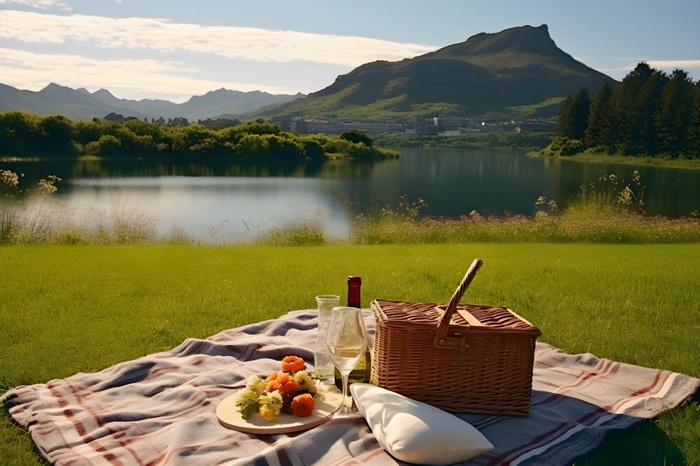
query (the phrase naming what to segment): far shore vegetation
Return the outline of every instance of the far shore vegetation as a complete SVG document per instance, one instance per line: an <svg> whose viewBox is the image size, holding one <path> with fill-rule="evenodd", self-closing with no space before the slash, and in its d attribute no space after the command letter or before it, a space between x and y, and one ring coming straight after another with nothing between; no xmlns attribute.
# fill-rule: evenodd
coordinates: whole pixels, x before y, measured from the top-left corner
<svg viewBox="0 0 700 466"><path fill-rule="evenodd" d="M120 119L104 119L94 118L88 121L74 121L60 115L42 116L20 111L0 112L0 156L17 157L61 158L98 156L105 157L178 157L187 156L238 157L257 159L271 158L293 162L320 161L330 158L359 158L372 159L398 157L398 151L375 147L371 138L359 131L351 130L338 135L301 135L284 131L273 122L261 120L247 122L229 121L226 126L204 125L199 123L182 125L154 123L132 117Z"/></svg>
<svg viewBox="0 0 700 466"><path fill-rule="evenodd" d="M591 99L588 90L584 88L566 100L559 115L558 125L551 143L541 151L540 155L557 157L576 155L595 158L609 154L617 156L615 162L637 158L649 161L653 159L668 160L700 160L700 82L694 82L684 70L676 69L670 75L641 63L616 86L603 85ZM678 165L697 167L697 163L682 164Z"/></svg>

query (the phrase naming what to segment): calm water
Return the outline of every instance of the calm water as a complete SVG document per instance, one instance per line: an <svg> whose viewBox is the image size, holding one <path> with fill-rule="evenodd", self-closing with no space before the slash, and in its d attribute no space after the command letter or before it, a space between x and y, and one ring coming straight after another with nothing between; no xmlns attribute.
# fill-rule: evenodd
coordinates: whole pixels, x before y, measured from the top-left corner
<svg viewBox="0 0 700 466"><path fill-rule="evenodd" d="M200 241L225 242L247 241L275 227L306 220L323 222L330 237L347 237L349 220L359 213L368 213L389 205L396 208L403 194L412 202L422 197L428 204L427 215L457 217L475 210L485 214L519 213L533 215L535 200L543 193L561 205L581 187L611 172L628 181L634 168L630 166L587 164L529 158L522 154L491 151L472 151L402 149L399 160L368 163L332 161L319 165L261 167L242 164L216 163L163 163L142 161L40 162L2 162L0 167L26 173L26 182L53 173L63 178L55 202L48 206L62 216L70 215L80 223L116 214L157 220L157 230L163 234L179 230ZM671 216L686 216L700 209L700 171L643 167L639 169L645 189L647 213Z"/></svg>

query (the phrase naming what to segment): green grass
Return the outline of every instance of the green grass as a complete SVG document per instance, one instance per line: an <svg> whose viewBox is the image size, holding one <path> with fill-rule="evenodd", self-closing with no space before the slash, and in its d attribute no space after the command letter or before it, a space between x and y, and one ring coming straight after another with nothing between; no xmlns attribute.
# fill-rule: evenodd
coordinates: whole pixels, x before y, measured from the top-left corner
<svg viewBox="0 0 700 466"><path fill-rule="evenodd" d="M353 226L353 241L359 244L377 244L491 242L509 242L528 243L537 242L570 243L644 244L700 242L700 218L684 218L672 219L660 217L644 217L607 205L593 207L589 204L575 206L562 215L540 212L534 217L517 216L503 217L484 217L477 213L457 219L413 218L391 216L364 219Z"/></svg>
<svg viewBox="0 0 700 466"><path fill-rule="evenodd" d="M636 167L649 166L678 169L693 170L700 170L700 159L697 155L693 158L673 158L669 156L647 156L635 155L613 154L602 153L589 150L569 156L554 155L547 147L543 149L531 151L528 155L534 157L547 157L558 158L565 160L583 163L598 163L622 165L628 165Z"/></svg>
<svg viewBox="0 0 700 466"><path fill-rule="evenodd" d="M605 154L589 152L585 152L580 154L574 155L565 159L585 163L611 163L623 165L644 166L652 166L670 168L693 170L700 170L700 158L687 159L687 158L682 159L658 156L636 156Z"/></svg>
<svg viewBox="0 0 700 466"><path fill-rule="evenodd" d="M0 327L0 392L21 384L42 383L83 371L94 371L153 352L170 349L190 337L207 337L222 330L279 316L290 310L315 307L314 296L320 293L345 294L345 276L362 275L365 306L371 298L447 302L472 259L479 256L485 264L462 301L509 306L542 329L542 340L572 353L591 352L598 356L650 367L658 367L700 377L700 301L700 248L697 243L617 245L610 244L496 243L463 242L448 244L343 245L293 246L250 245L218 247L183 245L0 245ZM616 435L598 452L576 464L629 464L636 450L644 454L632 464L682 464L700 464L700 405L693 402L631 432ZM5 411L0 409L0 464L41 464L28 436L11 424Z"/></svg>

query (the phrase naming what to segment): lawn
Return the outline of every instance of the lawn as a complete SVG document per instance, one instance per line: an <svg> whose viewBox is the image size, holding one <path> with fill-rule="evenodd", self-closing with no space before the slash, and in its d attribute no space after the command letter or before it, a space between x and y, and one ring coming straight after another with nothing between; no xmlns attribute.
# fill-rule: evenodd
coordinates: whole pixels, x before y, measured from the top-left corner
<svg viewBox="0 0 700 466"><path fill-rule="evenodd" d="M445 244L348 245L338 244L291 247L260 245L210 247L191 245L0 245L0 327L0 393L19 384L41 383L83 371L94 371L150 353L171 348L190 337L206 337L225 329L279 316L290 310L315 307L314 295L329 293L344 295L347 275L363 276L363 305L376 298L447 302L474 257L485 262L462 302L504 305L513 309L542 330L541 340L573 353L588 352L603 357L640 365L662 368L700 377L700 246L693 244L492 243ZM678 464L700 464L700 404L694 402L608 440L599 451L577 464ZM12 425L4 409L0 426L0 464L42 464L28 436Z"/></svg>

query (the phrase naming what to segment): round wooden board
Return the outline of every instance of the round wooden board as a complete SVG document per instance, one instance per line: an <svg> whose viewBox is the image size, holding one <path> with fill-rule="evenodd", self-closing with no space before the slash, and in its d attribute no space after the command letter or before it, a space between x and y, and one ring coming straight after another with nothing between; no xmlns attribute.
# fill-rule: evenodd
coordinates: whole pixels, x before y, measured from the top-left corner
<svg viewBox="0 0 700 466"><path fill-rule="evenodd" d="M310 429L327 422L340 407L342 402L342 392L332 385L319 387L319 391L323 396L323 400L316 400L312 415L308 417L299 417L282 413L272 421L267 421L256 412L244 420L235 405L235 394L230 395L221 401L217 407L216 412L218 420L224 427L246 433L261 434L278 434L291 433Z"/></svg>

